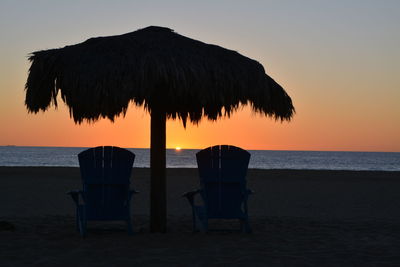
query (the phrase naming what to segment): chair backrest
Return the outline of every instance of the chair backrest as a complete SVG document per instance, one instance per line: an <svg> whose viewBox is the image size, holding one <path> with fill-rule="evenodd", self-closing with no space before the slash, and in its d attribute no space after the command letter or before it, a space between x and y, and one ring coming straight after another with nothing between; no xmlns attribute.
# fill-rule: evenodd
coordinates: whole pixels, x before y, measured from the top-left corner
<svg viewBox="0 0 400 267"><path fill-rule="evenodd" d="M83 186L83 195L88 219L99 220L123 219L127 214L126 207L129 193L130 178L135 155L131 152L123 148L107 146L103 147L99 147L91 148L82 152L78 155Z"/></svg>
<svg viewBox="0 0 400 267"><path fill-rule="evenodd" d="M201 194L206 206L209 218L235 218L244 214L241 207L246 195L246 176L250 157L250 153L238 147L225 145L210 147L200 151L196 155L199 172L201 189Z"/></svg>

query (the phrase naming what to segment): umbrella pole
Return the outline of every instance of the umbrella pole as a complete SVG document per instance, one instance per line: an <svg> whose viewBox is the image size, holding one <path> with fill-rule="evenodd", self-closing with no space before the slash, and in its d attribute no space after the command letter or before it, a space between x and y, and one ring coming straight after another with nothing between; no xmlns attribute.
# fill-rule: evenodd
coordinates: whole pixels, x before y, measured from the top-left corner
<svg viewBox="0 0 400 267"><path fill-rule="evenodd" d="M166 116L165 111L154 109L151 112L151 143L150 156L151 178L150 206L150 232L159 232L166 233L166 158Z"/></svg>

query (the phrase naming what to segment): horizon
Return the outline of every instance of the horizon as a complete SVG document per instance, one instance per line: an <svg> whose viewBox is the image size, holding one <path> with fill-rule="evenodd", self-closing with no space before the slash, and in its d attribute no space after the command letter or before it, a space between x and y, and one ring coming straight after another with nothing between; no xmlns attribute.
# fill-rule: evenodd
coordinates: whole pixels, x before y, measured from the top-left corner
<svg viewBox="0 0 400 267"><path fill-rule="evenodd" d="M291 151L373 152L400 152L400 106L397 102L400 98L400 37L398 33L400 2L387 0L383 3L371 1L305 1L301 3L288 1L275 2L271 1L246 3L220 1L216 3L210 1L180 3L179 1L143 3L132 1L121 1L117 4L104 1L90 1L72 4L44 0L39 3L27 1L4 1L0 3L1 42L0 83L0 146L65 147L93 147L108 144L115 146L147 149L150 145L150 116L143 108L130 104L126 116L119 116L114 123L104 119L94 123L74 124L67 107L58 95L59 106L37 114L29 114L24 106L25 94L24 88L28 73L29 64L27 57L31 52L77 44L92 37L117 35L154 25L169 27L181 35L236 51L261 63L268 74L283 87L292 99L297 112L290 122L280 122L254 113L249 106L242 107L229 118L224 118L214 122L203 119L198 125L188 124L185 130L180 120L167 120L167 149L199 149L218 144L231 144L248 150Z"/></svg>
<svg viewBox="0 0 400 267"><path fill-rule="evenodd" d="M346 150L296 150L274 149L275 150L267 149L249 149L243 148L249 151L275 151L280 152L278 151L287 152L343 152L366 153L400 153L400 152L392 151L368 151ZM0 147L18 147L41 148L92 148L92 146L38 146L32 145L34 146L26 145L0 145ZM195 148L173 147L166 147L167 150L174 150L178 152L180 151L187 150L201 150L206 148L207 147L199 148ZM124 147L122 148L129 149L133 149L148 150L151 148L149 147ZM102 145L105 146L111 146L109 145ZM215 144L213 145L209 145L212 146L217 145ZM219 144L222 145L227 145L225 144Z"/></svg>

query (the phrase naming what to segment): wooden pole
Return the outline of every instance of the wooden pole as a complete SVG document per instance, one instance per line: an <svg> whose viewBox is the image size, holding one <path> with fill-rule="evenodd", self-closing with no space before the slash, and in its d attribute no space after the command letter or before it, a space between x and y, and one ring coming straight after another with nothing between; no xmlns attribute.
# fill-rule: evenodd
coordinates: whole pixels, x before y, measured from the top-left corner
<svg viewBox="0 0 400 267"><path fill-rule="evenodd" d="M166 115L164 111L160 109L152 109L151 114L151 143L150 156L151 178L150 207L150 232L157 232L166 233L166 205L167 207L166 198Z"/></svg>

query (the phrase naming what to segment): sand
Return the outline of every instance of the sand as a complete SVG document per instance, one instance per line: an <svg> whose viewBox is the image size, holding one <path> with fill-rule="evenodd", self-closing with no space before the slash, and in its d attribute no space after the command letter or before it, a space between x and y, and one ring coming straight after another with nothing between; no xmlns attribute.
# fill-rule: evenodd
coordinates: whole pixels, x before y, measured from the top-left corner
<svg viewBox="0 0 400 267"><path fill-rule="evenodd" d="M181 196L183 192L197 188L198 180L196 169L168 169L168 234L149 234L149 169L133 169L132 186L141 193L135 196L132 203L132 209L135 234L129 237L125 231L123 223L89 223L88 237L83 240L75 230L74 204L64 192L81 188L79 168L0 167L0 221L10 223L15 229L0 229L0 266L131 266L135 265L152 266L355 266L400 266L400 172L315 171L293 170L248 170L248 186L256 192L249 201L249 211L253 234L244 234L227 231L193 235L190 206ZM214 221L210 227L223 228L238 228L237 221Z"/></svg>

